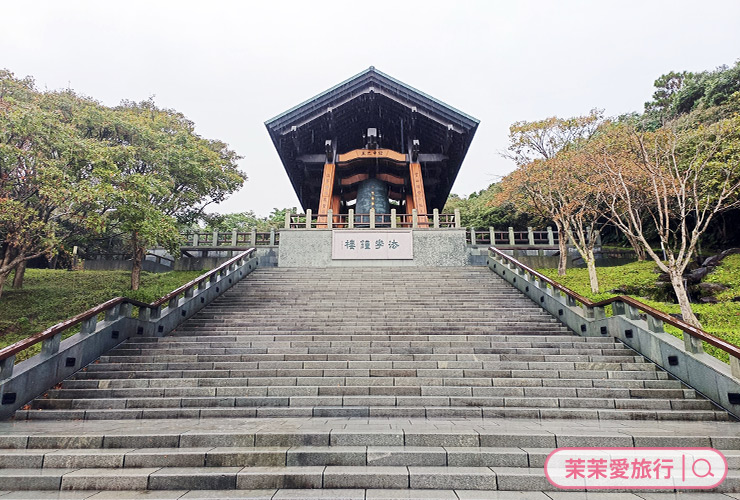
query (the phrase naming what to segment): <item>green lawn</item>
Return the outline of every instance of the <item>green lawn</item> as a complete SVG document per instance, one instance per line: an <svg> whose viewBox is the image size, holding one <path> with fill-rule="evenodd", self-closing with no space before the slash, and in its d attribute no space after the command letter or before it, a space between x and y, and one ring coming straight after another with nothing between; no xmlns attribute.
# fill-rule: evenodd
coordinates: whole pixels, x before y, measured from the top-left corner
<svg viewBox="0 0 740 500"><path fill-rule="evenodd" d="M165 273L142 273L140 290L134 292L128 289L130 285L130 273L125 271L76 271L27 269L23 289L16 290L7 285L0 300L0 348L7 346L117 296L124 296L146 302L152 302L200 275L205 271L176 271ZM40 344L36 348L25 351L18 356L18 360L24 359L38 351Z"/></svg>
<svg viewBox="0 0 740 500"><path fill-rule="evenodd" d="M668 313L681 313L678 304L657 301L649 298L657 289L655 282L659 274L656 265L651 262L638 262L613 267L597 268L601 293L591 294L586 268L568 269L566 277L558 277L556 269L538 269L542 274L595 301L603 300L616 294L607 291L619 288L627 291L626 295L634 297L648 305ZM740 255L730 255L704 281L722 284L729 288L716 295L720 302L716 304L692 304L692 308L700 320L704 330L736 345L740 345L740 302L732 301L740 296ZM728 362L728 354L705 344L705 350L720 359ZM681 338L681 332L673 327L667 326L665 330Z"/></svg>

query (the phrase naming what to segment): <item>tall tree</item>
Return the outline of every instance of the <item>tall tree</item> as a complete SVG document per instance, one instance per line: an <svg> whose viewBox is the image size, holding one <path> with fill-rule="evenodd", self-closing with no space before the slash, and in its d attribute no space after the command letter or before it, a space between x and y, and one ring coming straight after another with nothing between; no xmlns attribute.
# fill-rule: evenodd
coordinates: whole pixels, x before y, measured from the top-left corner
<svg viewBox="0 0 740 500"><path fill-rule="evenodd" d="M175 252L179 244L179 224L191 222L201 216L205 207L220 201L243 185L245 176L239 171L236 162L240 158L223 143L202 138L195 133L193 124L181 114L171 110L158 108L151 100L139 103L125 102L113 109L94 110L87 117L84 125L88 135L106 144L105 158L109 167L107 182L110 187L106 200L108 210L106 219L112 228L129 234L132 253L131 289L138 289L146 248L153 245L161 245Z"/></svg>
<svg viewBox="0 0 740 500"><path fill-rule="evenodd" d="M0 71L0 235L2 239L0 265L0 295L9 274L16 268L16 285L20 286L26 262L49 252L71 235L70 231L62 225L62 221L74 219L87 228L99 226L100 218L96 216L95 205L100 183L95 173L96 146L80 135L75 128L75 121L79 110L94 103L71 92L37 92L30 78L19 80L7 71Z"/></svg>
<svg viewBox="0 0 740 500"><path fill-rule="evenodd" d="M565 119L554 117L532 122L516 122L510 128L508 153L504 155L515 161L520 168L502 180L502 193L498 195L498 200L509 199L522 211L533 211L542 217L553 221L559 234L559 256L558 275L565 275L567 264L567 239L561 204L558 193L549 182L547 176L554 164L548 163L557 154L589 138L597 129L604 113L600 110L594 109L588 115Z"/></svg>
<svg viewBox="0 0 740 500"><path fill-rule="evenodd" d="M629 124L617 124L600 138L600 153L594 157L595 167L605 172L604 183L614 224L631 238L639 241L647 253L670 279L685 321L696 326L701 326L691 307L683 278L687 266L693 261L700 239L716 215L738 204L738 192L740 188L740 115L711 124L696 123L689 118L672 122L654 132L639 131ZM666 253L665 260L653 250L645 233L655 230Z"/></svg>

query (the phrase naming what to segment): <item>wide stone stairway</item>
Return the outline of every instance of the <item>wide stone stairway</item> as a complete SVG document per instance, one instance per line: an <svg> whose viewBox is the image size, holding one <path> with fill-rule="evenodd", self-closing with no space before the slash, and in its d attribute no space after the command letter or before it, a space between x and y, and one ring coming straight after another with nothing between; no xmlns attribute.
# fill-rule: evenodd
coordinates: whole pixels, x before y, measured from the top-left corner
<svg viewBox="0 0 740 500"><path fill-rule="evenodd" d="M485 268L406 268L258 269L166 338L132 338L17 412L14 420L0 423L0 500L13 498L292 499L312 498L381 499L577 499L740 498L740 427L728 414L614 339L578 337ZM724 452L731 470L726 481L713 493L582 493L556 490L544 479L543 462L552 449L570 446L711 446Z"/></svg>

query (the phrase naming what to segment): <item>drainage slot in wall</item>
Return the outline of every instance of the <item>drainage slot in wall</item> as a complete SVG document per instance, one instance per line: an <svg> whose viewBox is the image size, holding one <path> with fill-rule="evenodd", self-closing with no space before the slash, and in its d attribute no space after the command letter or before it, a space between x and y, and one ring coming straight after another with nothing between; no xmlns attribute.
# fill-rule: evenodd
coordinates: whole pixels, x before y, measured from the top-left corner
<svg viewBox="0 0 740 500"><path fill-rule="evenodd" d="M228 278L230 279L228 280L231 285L232 282L232 278Z"/></svg>
<svg viewBox="0 0 740 500"><path fill-rule="evenodd" d="M730 403L733 404L740 404L740 393L728 393L728 398Z"/></svg>
<svg viewBox="0 0 740 500"><path fill-rule="evenodd" d="M76 358L74 357L67 357L65 361L65 366L68 367L74 367L76 363Z"/></svg>
<svg viewBox="0 0 740 500"><path fill-rule="evenodd" d="M186 310L182 310L181 313L184 318L187 314L187 311Z"/></svg>
<svg viewBox="0 0 740 500"><path fill-rule="evenodd" d="M137 335L143 335L144 331L144 328L142 327L138 327L137 330Z"/></svg>
<svg viewBox="0 0 740 500"><path fill-rule="evenodd" d="M200 300L201 303L204 303L204 297L201 297Z"/></svg>
<svg viewBox="0 0 740 500"><path fill-rule="evenodd" d="M529 292L529 286L526 286L525 288L525 292Z"/></svg>
<svg viewBox="0 0 740 500"><path fill-rule="evenodd" d="M112 338L114 339L118 339L119 337L120 332L117 330L113 330L111 334Z"/></svg>
<svg viewBox="0 0 740 500"><path fill-rule="evenodd" d="M584 332L584 334L587 330L587 326L586 324L582 324L580 327L581 332Z"/></svg>
<svg viewBox="0 0 740 500"><path fill-rule="evenodd" d="M544 301L544 296L541 296L540 298L540 302L543 303Z"/></svg>
<svg viewBox="0 0 740 500"><path fill-rule="evenodd" d="M564 312L563 309L559 309L558 311L558 315L561 316L562 316Z"/></svg>
<svg viewBox="0 0 740 500"><path fill-rule="evenodd" d="M12 392L14 393L6 393L2 395L2 400L1 404L5 405L6 404L11 404L15 403L16 399L16 393Z"/></svg>
<svg viewBox="0 0 740 500"><path fill-rule="evenodd" d="M669 357L668 355L668 364L671 366L676 366L679 364L678 357L674 355L670 355Z"/></svg>
<svg viewBox="0 0 740 500"><path fill-rule="evenodd" d="M216 287L216 291L217 293L220 292L220 288L218 287Z"/></svg>
<svg viewBox="0 0 740 500"><path fill-rule="evenodd" d="M631 329L627 329L626 328L625 333L626 338L633 338L633 330Z"/></svg>
<svg viewBox="0 0 740 500"><path fill-rule="evenodd" d="M601 328L600 326L600 333L603 335L607 335L608 333L607 328L606 326L602 326Z"/></svg>
<svg viewBox="0 0 740 500"><path fill-rule="evenodd" d="M164 329L163 326L164 325L159 325L158 328L158 332L161 333L162 333Z"/></svg>

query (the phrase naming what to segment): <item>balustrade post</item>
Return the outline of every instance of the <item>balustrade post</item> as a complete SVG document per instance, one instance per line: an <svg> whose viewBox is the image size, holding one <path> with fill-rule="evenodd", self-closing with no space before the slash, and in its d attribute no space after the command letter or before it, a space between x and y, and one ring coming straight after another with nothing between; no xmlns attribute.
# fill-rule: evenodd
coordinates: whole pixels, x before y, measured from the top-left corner
<svg viewBox="0 0 740 500"><path fill-rule="evenodd" d="M701 339L695 338L691 334L687 332L683 332L684 347L686 351L694 354L698 354L704 352L703 345Z"/></svg>
<svg viewBox="0 0 740 500"><path fill-rule="evenodd" d="M604 319L606 318L606 312L604 307L602 306L598 306L596 307L592 307L593 312L593 316L595 320Z"/></svg>
<svg viewBox="0 0 740 500"><path fill-rule="evenodd" d="M128 303L124 303L120 304L120 315L123 317L128 318L132 317L132 304Z"/></svg>
<svg viewBox="0 0 740 500"><path fill-rule="evenodd" d="M185 295L184 293L185 298L192 298L194 294L194 287L191 286L185 290Z"/></svg>
<svg viewBox="0 0 740 500"><path fill-rule="evenodd" d="M397 226L397 222L396 217L397 219L396 209L394 208L392 209L391 210L391 228L396 228Z"/></svg>
<svg viewBox="0 0 740 500"><path fill-rule="evenodd" d="M640 314L638 309L632 305L626 304L626 315L628 319L635 320L640 319Z"/></svg>
<svg viewBox="0 0 740 500"><path fill-rule="evenodd" d="M327 212L327 228L329 229L333 229L333 211L332 209L328 209Z"/></svg>
<svg viewBox="0 0 740 500"><path fill-rule="evenodd" d="M513 227L508 227L509 239L509 243L511 246L515 246L516 243L515 238L514 231Z"/></svg>
<svg viewBox="0 0 740 500"><path fill-rule="evenodd" d="M369 212L369 227L371 228L375 228L375 209L373 208L371 208Z"/></svg>
<svg viewBox="0 0 740 500"><path fill-rule="evenodd" d="M290 229L291 221L291 210L287 208L285 214L284 229Z"/></svg>
<svg viewBox="0 0 740 500"><path fill-rule="evenodd" d="M439 211L436 207L433 210L433 225L435 229L439 229L440 225Z"/></svg>
<svg viewBox="0 0 740 500"><path fill-rule="evenodd" d="M554 236L552 228L552 227L547 226L547 231L548 245L553 246L554 246Z"/></svg>
<svg viewBox="0 0 740 500"><path fill-rule="evenodd" d="M40 354L42 359L48 358L58 353L61 341L61 333L58 333L42 341L41 352Z"/></svg>
<svg viewBox="0 0 740 500"><path fill-rule="evenodd" d="M251 247L255 247L257 243L256 228L257 227L252 227L250 233L250 245Z"/></svg>
<svg viewBox="0 0 740 500"><path fill-rule="evenodd" d="M120 304L118 304L110 308L105 311L105 321L107 322L111 322L117 320L120 314Z"/></svg>
<svg viewBox="0 0 740 500"><path fill-rule="evenodd" d="M273 227L270 228L269 244L270 246L274 246L275 245L276 237L276 229Z"/></svg>
<svg viewBox="0 0 740 500"><path fill-rule="evenodd" d="M198 247L199 245L199 235L196 231L196 233L193 233L193 245L194 247Z"/></svg>
<svg viewBox="0 0 740 500"><path fill-rule="evenodd" d="M215 246L219 246L218 237L218 231L214 230L212 234L212 245Z"/></svg>
<svg viewBox="0 0 740 500"><path fill-rule="evenodd" d="M735 378L740 379L740 359L730 354L729 358L729 362L731 370L731 375ZM2 379L2 376L0 376L0 379Z"/></svg>
<svg viewBox="0 0 740 500"><path fill-rule="evenodd" d="M654 332L659 333L664 331L663 321L661 319L653 317L652 315L647 315L648 330Z"/></svg>
<svg viewBox="0 0 740 500"><path fill-rule="evenodd" d="M354 228L355 218L354 209L349 209L348 212L348 228Z"/></svg>
<svg viewBox="0 0 740 500"><path fill-rule="evenodd" d="M490 240L490 244L491 246L495 246L495 234L494 227L489 227Z"/></svg>
<svg viewBox="0 0 740 500"><path fill-rule="evenodd" d="M156 306L151 308L150 309L150 318L153 319L159 319L161 316L161 310L162 310L161 306Z"/></svg>
<svg viewBox="0 0 740 500"><path fill-rule="evenodd" d="M476 240L475 227L471 227L470 230L470 239L471 245L476 245Z"/></svg>
<svg viewBox="0 0 740 500"><path fill-rule="evenodd" d="M150 319L150 312L151 312L149 307L139 307L139 312L138 319L141 321L149 321Z"/></svg>
<svg viewBox="0 0 740 500"><path fill-rule="evenodd" d="M613 304L612 302L612 307L613 315L615 316L620 315L624 315L625 313L625 304L622 302L614 302Z"/></svg>
<svg viewBox="0 0 740 500"><path fill-rule="evenodd" d="M311 209L307 209L306 212L306 223L305 225L306 229L311 229L312 227L312 211Z"/></svg>
<svg viewBox="0 0 740 500"><path fill-rule="evenodd" d="M460 210L456 208L457 209L454 209L455 228L459 229L462 227L461 222Z"/></svg>
<svg viewBox="0 0 740 500"><path fill-rule="evenodd" d="M414 209L416 208L412 209L412 228L417 228L418 226L418 213L416 209Z"/></svg>
<svg viewBox="0 0 740 500"><path fill-rule="evenodd" d="M236 246L237 246L238 235L238 231L235 227L233 230L232 228L231 242L231 246L235 247Z"/></svg>
<svg viewBox="0 0 740 500"><path fill-rule="evenodd" d="M16 356L12 355L7 358L1 361L0 362L0 381L8 379L12 377Z"/></svg>
<svg viewBox="0 0 740 500"><path fill-rule="evenodd" d="M532 227L529 227L527 228L528 232L528 242L530 246L534 246L535 244L533 229Z"/></svg>
<svg viewBox="0 0 740 500"><path fill-rule="evenodd" d="M81 326L80 333L86 335L94 332L96 328L97 324L97 315L87 319L82 322Z"/></svg>
<svg viewBox="0 0 740 500"><path fill-rule="evenodd" d="M178 297L174 297L170 299L168 303L168 308L170 309L174 309L178 307L179 303L179 299Z"/></svg>

